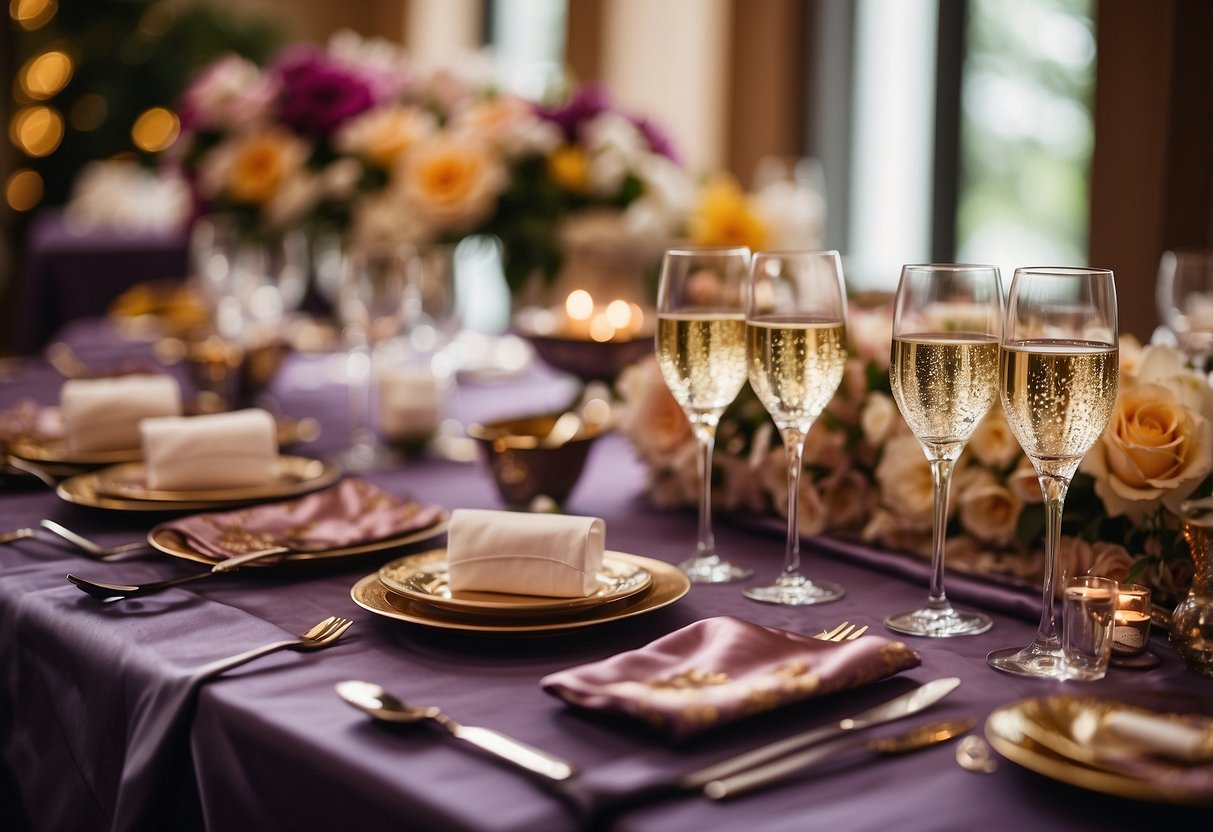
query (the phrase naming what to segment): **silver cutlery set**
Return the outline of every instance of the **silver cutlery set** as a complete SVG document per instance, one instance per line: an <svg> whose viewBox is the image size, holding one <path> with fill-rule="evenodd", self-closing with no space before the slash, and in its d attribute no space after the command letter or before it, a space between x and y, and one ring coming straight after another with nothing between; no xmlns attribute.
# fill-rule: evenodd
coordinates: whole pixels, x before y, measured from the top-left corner
<svg viewBox="0 0 1213 832"><path fill-rule="evenodd" d="M727 800L777 783L836 755L859 747L880 755L907 753L932 746L970 731L976 721L970 719L938 721L916 726L900 734L876 738L858 735L870 728L915 715L947 696L961 684L956 676L933 680L878 706L839 721L773 742L673 779L604 800L590 799L575 792L556 790L585 812L598 815L670 795L697 793L716 801ZM375 719L389 724L433 722L457 739L500 760L540 782L565 786L576 779L577 767L573 763L488 728L462 725L435 706L411 706L375 683L348 679L336 685L336 692L344 701ZM67 579L91 597L105 603L148 594L167 588L236 571L244 565L289 551L281 547L251 552L216 563L208 570L137 585L93 581L69 574ZM194 678L205 680L269 654L286 649L302 651L320 650L336 644L352 625L352 620L331 615L294 638L261 646L199 667ZM108 560L149 546L143 540L105 547L52 520L41 520L39 528L68 543L94 560ZM820 640L838 642L857 639L869 629L844 622L813 637ZM0 545L37 536L37 529L23 528L0 534Z"/></svg>

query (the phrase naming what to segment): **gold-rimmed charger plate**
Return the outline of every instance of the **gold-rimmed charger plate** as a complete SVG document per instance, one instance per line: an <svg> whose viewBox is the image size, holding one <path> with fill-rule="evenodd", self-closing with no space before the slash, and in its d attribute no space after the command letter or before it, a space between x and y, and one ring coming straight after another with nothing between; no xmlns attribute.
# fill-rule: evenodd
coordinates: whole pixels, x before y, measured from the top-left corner
<svg viewBox="0 0 1213 832"><path fill-rule="evenodd" d="M1099 726L1104 716L1115 709L1138 711L1165 718L1181 718L1110 699L1058 695L1025 699L998 708L988 716L984 735L997 752L1018 765L1055 780L1082 788L1120 797L1156 802L1180 804L1213 804L1213 794L1206 788L1191 788L1163 773L1162 763L1137 773L1116 770L1106 762L1097 762L1097 750L1117 744L1117 740ZM1213 719L1206 718L1209 730L1213 730ZM1075 729L1083 720L1087 721L1085 729Z"/></svg>
<svg viewBox="0 0 1213 832"><path fill-rule="evenodd" d="M278 561L254 562L250 567L274 563L325 560L368 554L411 545L432 539L444 533L447 529L449 517L444 513L443 519L433 525L394 537L352 546L316 551L287 553ZM167 555L205 564L215 564L217 559L193 549L179 533L161 524L153 528L148 534L148 542L153 548Z"/></svg>
<svg viewBox="0 0 1213 832"><path fill-rule="evenodd" d="M690 581L676 566L654 559L622 553L613 553L617 558L630 561L652 574L652 583L649 589L619 603L592 607L581 613L564 617L533 620L524 617L490 618L462 615L397 595L379 581L378 573L372 573L359 580L350 591L355 603L374 614L430 628L488 635L516 635L579 630L648 613L667 606L682 598L690 590Z"/></svg>
<svg viewBox="0 0 1213 832"><path fill-rule="evenodd" d="M452 612L479 616L563 614L623 600L650 587L653 575L646 569L614 552L605 552L602 567L596 576L597 588L590 596L567 598L487 592L451 591L445 549L437 549L397 560L382 567L379 572L379 580L389 589L401 596Z"/></svg>
<svg viewBox="0 0 1213 832"><path fill-rule="evenodd" d="M311 458L283 455L278 458L279 466L278 476L273 483L261 487L198 491L160 492L139 489L133 485L144 475L143 463L125 463L72 477L60 483L55 493L65 501L88 507L140 512L201 510L297 496L323 488L336 482L341 476L341 469L333 463ZM122 481L132 482L132 488L116 494L117 483Z"/></svg>
<svg viewBox="0 0 1213 832"><path fill-rule="evenodd" d="M27 438L13 442L7 451L10 455L33 462L83 468L114 465L139 461L142 456L142 448L96 451L73 451L68 448L66 438L62 436ZM277 427L277 440L280 447L314 440L319 436L320 428L315 419L309 418L297 419L293 417L275 415Z"/></svg>

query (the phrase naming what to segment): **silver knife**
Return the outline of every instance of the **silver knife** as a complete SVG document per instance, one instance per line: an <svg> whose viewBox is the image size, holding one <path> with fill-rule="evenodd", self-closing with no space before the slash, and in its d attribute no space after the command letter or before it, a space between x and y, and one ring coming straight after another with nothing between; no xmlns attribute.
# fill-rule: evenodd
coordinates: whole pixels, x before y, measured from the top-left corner
<svg viewBox="0 0 1213 832"><path fill-rule="evenodd" d="M927 683L910 692L854 716L840 720L836 723L798 734L684 775L678 782L678 788L686 790L698 790L710 782L723 779L743 771L795 752L847 734L916 714L939 701L960 685L959 677L944 677Z"/></svg>

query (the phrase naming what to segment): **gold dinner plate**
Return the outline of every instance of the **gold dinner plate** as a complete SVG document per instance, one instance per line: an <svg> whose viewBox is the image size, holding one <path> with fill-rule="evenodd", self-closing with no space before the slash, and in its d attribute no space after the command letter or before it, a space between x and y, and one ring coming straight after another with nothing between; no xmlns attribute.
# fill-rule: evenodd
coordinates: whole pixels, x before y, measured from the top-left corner
<svg viewBox="0 0 1213 832"><path fill-rule="evenodd" d="M445 514L440 521L430 526L401 535L357 545L324 550L287 553L278 561L254 562L250 567L288 562L323 560L361 555L402 547L429 540L446 532L449 518ZM161 524L153 528L148 535L148 542L155 549L171 556L206 564L215 564L217 559L197 551L176 531Z"/></svg>
<svg viewBox="0 0 1213 832"><path fill-rule="evenodd" d="M32 462L84 468L114 465L139 461L142 456L142 448L96 451L70 451L63 436L55 437L27 438L12 443L7 452L11 455ZM276 414L277 440L280 447L313 440L319 436L320 429L316 420L309 418L300 419Z"/></svg>
<svg viewBox="0 0 1213 832"><path fill-rule="evenodd" d="M153 491L143 486L144 466L141 462L127 463L72 477L58 484L57 493L65 501L89 507L131 511L173 511L213 509L226 506L299 496L331 485L341 477L340 467L326 461L302 457L283 455L278 458L279 470L275 481L266 486L192 491Z"/></svg>
<svg viewBox="0 0 1213 832"><path fill-rule="evenodd" d="M618 559L628 561L649 572L653 578L650 588L620 602L589 608L579 614L564 617L530 620L524 617L490 618L458 614L398 595L382 584L377 573L365 576L352 587L351 596L355 603L374 614L431 628L467 632L485 635L508 635L550 633L578 630L640 615L668 606L683 597L690 590L690 581L677 567L658 560L622 553L611 553Z"/></svg>
<svg viewBox="0 0 1213 832"><path fill-rule="evenodd" d="M649 587L652 582L651 573L631 560L619 557L616 552L606 552L597 578L597 589L589 596L572 598L471 591L454 592L450 589L446 549L437 549L397 560L382 567L379 572L379 580L389 589L401 596L452 612L483 616L563 614L623 600Z"/></svg>
<svg viewBox="0 0 1213 832"><path fill-rule="evenodd" d="M1101 724L1107 713L1120 709L1167 717L1157 709L1149 710L1127 703L1101 698L1058 695L1020 700L997 709L988 716L985 726L985 737L999 754L1025 768L1058 781L1090 790L1125 798L1176 804L1213 804L1213 795L1206 790L1194 790L1166 775L1171 766L1160 763L1133 772L1117 768L1114 754L1132 752ZM1209 729L1213 731L1213 719L1206 719ZM1161 699L1158 707L1167 707ZM1172 713L1169 718L1181 719Z"/></svg>

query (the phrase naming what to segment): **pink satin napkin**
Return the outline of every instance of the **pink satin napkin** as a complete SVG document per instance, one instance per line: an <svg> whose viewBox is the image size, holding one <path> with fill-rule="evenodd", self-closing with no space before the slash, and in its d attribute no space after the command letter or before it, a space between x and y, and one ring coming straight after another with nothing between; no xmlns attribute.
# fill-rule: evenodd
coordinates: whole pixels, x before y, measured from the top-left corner
<svg viewBox="0 0 1213 832"><path fill-rule="evenodd" d="M440 506L422 504L409 498L390 494L360 478L346 478L336 485L292 500L217 513L204 513L170 521L159 527L176 531L197 551L220 560L253 551L281 546L296 551L322 551L359 545L397 537L432 526L444 518L445 510Z"/></svg>
<svg viewBox="0 0 1213 832"><path fill-rule="evenodd" d="M724 616L698 621L637 649L549 675L540 681L543 690L573 705L591 710L632 715L679 741L719 725L794 702L865 685L921 664L921 658L903 643L872 635L837 644Z"/></svg>

